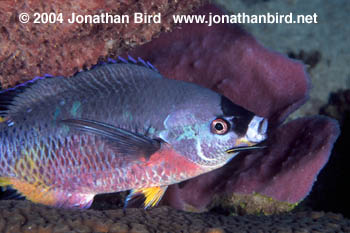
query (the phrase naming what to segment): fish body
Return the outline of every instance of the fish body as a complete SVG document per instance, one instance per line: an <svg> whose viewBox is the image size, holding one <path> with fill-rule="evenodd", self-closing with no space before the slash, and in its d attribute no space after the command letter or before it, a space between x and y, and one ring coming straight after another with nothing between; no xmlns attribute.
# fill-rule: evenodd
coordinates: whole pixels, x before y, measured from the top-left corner
<svg viewBox="0 0 350 233"><path fill-rule="evenodd" d="M168 79L149 67L132 64L117 64L103 65L88 71L81 72L71 78L55 77L38 80L17 93L16 90L1 93L0 98L2 108L0 122L0 185L13 187L30 200L44 204L61 207L90 207L95 194L132 190L128 198L129 201L140 194L145 196L145 207L153 206L160 200L168 185L180 182L221 167L236 155L235 148L253 146L266 138L267 121L236 105L220 94L194 84Z"/></svg>

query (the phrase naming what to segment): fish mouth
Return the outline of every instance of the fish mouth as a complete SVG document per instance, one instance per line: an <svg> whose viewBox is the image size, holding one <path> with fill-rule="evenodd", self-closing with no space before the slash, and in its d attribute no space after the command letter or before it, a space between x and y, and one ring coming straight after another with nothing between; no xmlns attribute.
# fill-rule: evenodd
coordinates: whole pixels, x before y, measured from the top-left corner
<svg viewBox="0 0 350 233"><path fill-rule="evenodd" d="M234 153L244 151L254 150L263 149L267 147L268 146L262 145L254 145L250 146L246 146L234 147L227 150L224 152L231 154L229 153Z"/></svg>

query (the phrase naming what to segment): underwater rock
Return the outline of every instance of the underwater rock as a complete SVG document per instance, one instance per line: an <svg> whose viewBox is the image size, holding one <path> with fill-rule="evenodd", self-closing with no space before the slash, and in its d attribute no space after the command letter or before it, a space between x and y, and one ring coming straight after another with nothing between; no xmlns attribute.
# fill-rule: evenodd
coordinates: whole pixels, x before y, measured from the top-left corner
<svg viewBox="0 0 350 233"><path fill-rule="evenodd" d="M240 216L226 216L209 213L201 213L203 214L185 212L166 207L161 207L145 211L142 209L127 209L124 213L122 209L101 211L91 210L80 211L76 210L59 209L36 204L26 201L0 201L0 232L39 232L43 233L58 232L136 232L201 232L211 233L232 232L332 232L350 232L350 220L344 218L338 214L319 212L299 212L295 214L288 214L268 216L256 216L252 215Z"/></svg>
<svg viewBox="0 0 350 233"><path fill-rule="evenodd" d="M227 96L234 102L262 116L269 118L270 132L267 149L252 153L242 153L222 168L201 176L170 187L165 196L165 202L177 208L192 211L205 211L209 206L214 207L212 201L218 200L217 196L222 196L226 206L230 195L251 195L252 200L258 195L272 199L270 203L264 199L263 203L257 203L254 212L274 213L291 209L308 194L319 172L328 160L333 145L339 134L338 124L329 118L321 117L301 118L281 126L286 117L306 101L309 87L309 80L305 72L303 64L278 53L268 50L258 43L253 37L236 25L219 24L209 27L204 24L188 24L170 33L164 33L158 38L134 50L130 54L135 57L139 56L149 61L159 69L162 74L171 78L193 82L215 90ZM207 5L194 14L221 14L217 8L211 5ZM241 206L247 206L247 199L243 200ZM232 206L237 206L237 202L232 201ZM276 201L281 203L276 205Z"/></svg>
<svg viewBox="0 0 350 233"><path fill-rule="evenodd" d="M99 58L113 54L117 54L149 41L162 31L169 31L172 27L172 14L184 14L188 13L201 4L201 0L181 1L147 0L135 2L130 0L120 1L69 1L63 0L59 4L52 2L33 0L19 3L12 1L0 1L0 81L3 89L31 79L36 76L41 76L45 74L69 76L84 67L89 67L96 64ZM67 23L72 13L83 15L101 14L103 12L115 15L131 15L135 12L142 12L150 14L155 12L162 14L161 23L133 23L131 19L129 23L116 23L112 24L102 23L85 24ZM34 13L56 13L57 19L54 23L43 23L34 24ZM19 23L19 13L28 13L30 17L29 23ZM58 18L61 12L63 22Z"/></svg>

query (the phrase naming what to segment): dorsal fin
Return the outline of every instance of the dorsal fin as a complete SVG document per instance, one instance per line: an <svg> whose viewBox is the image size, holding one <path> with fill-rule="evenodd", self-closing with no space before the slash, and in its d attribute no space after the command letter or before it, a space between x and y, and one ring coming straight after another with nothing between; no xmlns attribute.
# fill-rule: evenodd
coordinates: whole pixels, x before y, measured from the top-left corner
<svg viewBox="0 0 350 233"><path fill-rule="evenodd" d="M70 78L65 78L62 76L56 76L46 75L42 77L38 77L9 89L0 91L0 117L4 118L9 112L13 113L28 108L28 106L34 103L38 103L41 101L45 101L49 98L57 94L66 92L71 90L74 93L85 95L89 92L94 94L110 92L112 87L116 88L121 85L120 79L124 84L133 77L139 76L142 77L162 78L158 71L149 63L144 61L140 58L136 60L129 56L129 61L119 57L117 62L110 58L108 63L100 64L89 70L78 72Z"/></svg>
<svg viewBox="0 0 350 233"><path fill-rule="evenodd" d="M15 92L17 95L20 91L21 92L26 88L35 83L36 81L41 80L47 78L51 78L55 76L48 74L43 75L45 76L37 76L34 78L30 80L24 82L13 87L7 89L1 90L0 89L0 94L10 92Z"/></svg>
<svg viewBox="0 0 350 233"><path fill-rule="evenodd" d="M152 139L146 136L142 135L120 128L101 122L83 119L67 119L62 121L62 123L65 124L73 129L75 129L92 134L96 135L101 136L108 141L111 146L116 150L116 154L124 154L126 158L130 158L134 160L146 159L148 160L151 155L160 149L162 143L158 140Z"/></svg>
<svg viewBox="0 0 350 233"><path fill-rule="evenodd" d="M149 61L145 61L141 58L134 59L132 56L128 55L128 59L127 59L122 58L124 57L118 56L117 60L111 58L107 58L107 62L99 62L98 64L94 65L89 69L83 69L76 73L71 76L75 76L80 73L83 72L102 66L110 64L132 64L141 66L152 70L159 73L158 69L152 65ZM57 77L50 74L44 74L44 76L37 76L33 79L29 80L10 88L2 90L0 89L0 95L4 93L6 93L11 92L8 94L16 95L21 92L28 87L33 84L40 80L48 78L52 78ZM63 77L61 76L56 76L59 77ZM1 106L1 101L0 104Z"/></svg>
<svg viewBox="0 0 350 233"><path fill-rule="evenodd" d="M80 73L83 72L102 66L110 64L132 64L141 66L152 70L159 73L159 72L149 61L145 61L141 58L139 57L135 59L129 55L128 54L128 59L124 59L123 57L119 56L118 56L117 60L111 58L107 58L107 62L99 62L98 64L94 65L89 69L83 69L76 73L71 76L75 76ZM10 88L2 90L0 89L0 95L4 93L11 92L13 92L10 94L17 94L36 82L36 81L48 78L52 78L57 77L50 74L44 74L44 76L37 76L33 79L29 80ZM61 76L56 76L59 77L63 77Z"/></svg>

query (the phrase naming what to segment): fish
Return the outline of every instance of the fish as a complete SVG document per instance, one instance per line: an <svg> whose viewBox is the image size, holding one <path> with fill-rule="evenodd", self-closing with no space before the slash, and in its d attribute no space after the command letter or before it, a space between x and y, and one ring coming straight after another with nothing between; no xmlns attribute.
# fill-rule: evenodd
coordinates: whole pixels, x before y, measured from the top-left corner
<svg viewBox="0 0 350 233"><path fill-rule="evenodd" d="M268 120L234 103L225 96L197 84L166 78L153 66L140 58L136 59L129 57L129 59L119 58L118 62L109 62L67 77L46 75L4 91L0 92L0 186L14 189L27 199L33 202L61 208L89 208L96 194L112 193L130 190L125 202L125 207L142 196L143 208L155 207L162 198L168 186L184 181L220 168L237 156L242 151L261 148L260 144L267 138Z"/></svg>

